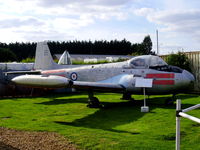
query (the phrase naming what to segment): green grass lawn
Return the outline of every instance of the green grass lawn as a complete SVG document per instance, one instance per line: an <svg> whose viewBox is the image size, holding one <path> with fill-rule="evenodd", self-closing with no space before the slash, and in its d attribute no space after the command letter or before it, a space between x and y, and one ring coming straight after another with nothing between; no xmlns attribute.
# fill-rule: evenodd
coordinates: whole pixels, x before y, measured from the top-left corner
<svg viewBox="0 0 200 150"><path fill-rule="evenodd" d="M105 107L100 109L96 108L90 108L86 107L87 103L87 95L83 93L81 94L74 95L68 94L34 98L23 98L1 99L0 102L0 126L5 127L22 130L45 131L50 131L57 132L62 135L63 135L77 145L79 148L88 150L93 149L103 149L110 150L108 149L118 150L122 149L139 150L171 150L175 149L175 105L171 106L165 106L163 101L170 96L151 96L147 103L150 108L150 113L141 113L139 108L143 105L142 96L132 96L139 101L134 102L120 100L121 94L96 94ZM200 150L200 125L189 120L183 118L181 122L181 148L185 150L186 149ZM196 95L178 95L177 97L182 99L182 107L186 108L196 104L200 103L200 96ZM200 118L200 109L192 111L188 113Z"/></svg>

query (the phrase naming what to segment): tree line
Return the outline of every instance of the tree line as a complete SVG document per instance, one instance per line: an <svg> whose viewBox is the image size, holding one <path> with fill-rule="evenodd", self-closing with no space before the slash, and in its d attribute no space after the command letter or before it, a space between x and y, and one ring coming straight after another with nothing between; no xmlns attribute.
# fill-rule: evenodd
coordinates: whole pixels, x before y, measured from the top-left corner
<svg viewBox="0 0 200 150"><path fill-rule="evenodd" d="M56 54L60 54L64 52L66 50L71 54L92 54L123 55L136 55L153 54L152 47L152 43L151 39L149 35L147 35L141 43L130 43L132 42L125 40L127 39L119 40L114 40L108 41L104 40L98 41L91 42L93 41L61 41L63 42L57 41L48 41L48 45L50 49L52 55ZM0 41L0 60L1 62L12 61L20 61L27 58L33 58L35 55L36 44L35 42L19 43L20 42L5 44L7 43L1 43Z"/></svg>

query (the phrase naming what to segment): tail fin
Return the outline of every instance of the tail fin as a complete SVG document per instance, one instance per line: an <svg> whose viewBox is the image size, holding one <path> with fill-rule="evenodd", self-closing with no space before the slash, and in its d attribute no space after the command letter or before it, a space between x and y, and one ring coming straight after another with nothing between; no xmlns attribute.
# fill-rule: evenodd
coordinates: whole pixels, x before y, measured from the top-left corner
<svg viewBox="0 0 200 150"><path fill-rule="evenodd" d="M57 64L54 61L51 55L49 48L47 44L47 42L38 42L37 45L36 49L35 60L34 69L37 70L45 70L52 69L56 68Z"/></svg>
<svg viewBox="0 0 200 150"><path fill-rule="evenodd" d="M67 50L65 50L65 51L60 58L58 62L59 65L71 65L72 63L71 58Z"/></svg>

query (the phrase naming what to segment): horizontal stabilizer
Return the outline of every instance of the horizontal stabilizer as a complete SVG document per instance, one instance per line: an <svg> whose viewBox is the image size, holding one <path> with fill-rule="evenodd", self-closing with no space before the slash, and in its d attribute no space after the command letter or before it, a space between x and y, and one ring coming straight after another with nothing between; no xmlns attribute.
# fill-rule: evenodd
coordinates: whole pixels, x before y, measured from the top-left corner
<svg viewBox="0 0 200 150"><path fill-rule="evenodd" d="M64 52L60 58L58 62L59 65L72 65L71 57L70 56L67 50L65 51Z"/></svg>

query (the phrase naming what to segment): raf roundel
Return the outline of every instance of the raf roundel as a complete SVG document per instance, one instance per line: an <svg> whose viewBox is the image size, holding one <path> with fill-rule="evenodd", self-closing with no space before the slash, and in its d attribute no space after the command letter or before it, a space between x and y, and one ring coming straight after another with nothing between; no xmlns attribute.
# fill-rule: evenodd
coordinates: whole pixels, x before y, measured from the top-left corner
<svg viewBox="0 0 200 150"><path fill-rule="evenodd" d="M70 76L73 81L77 80L77 73L74 72L70 74L72 75Z"/></svg>

